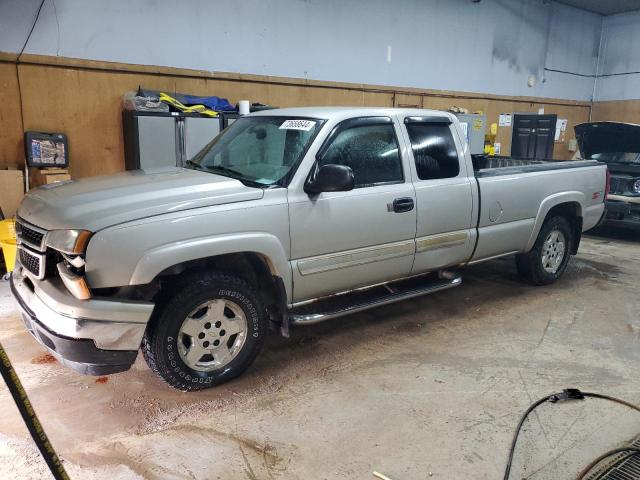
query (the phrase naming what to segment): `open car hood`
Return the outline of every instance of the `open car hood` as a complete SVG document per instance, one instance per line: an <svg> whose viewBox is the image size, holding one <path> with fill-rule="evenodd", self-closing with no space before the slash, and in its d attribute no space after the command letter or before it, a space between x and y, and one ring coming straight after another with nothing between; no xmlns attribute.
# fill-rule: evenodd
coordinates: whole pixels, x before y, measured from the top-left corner
<svg viewBox="0 0 640 480"><path fill-rule="evenodd" d="M615 122L592 122L576 125L574 128L576 134L576 138L583 158L590 159L594 154L605 153L625 152L634 153L640 153L640 125L627 123Z"/></svg>

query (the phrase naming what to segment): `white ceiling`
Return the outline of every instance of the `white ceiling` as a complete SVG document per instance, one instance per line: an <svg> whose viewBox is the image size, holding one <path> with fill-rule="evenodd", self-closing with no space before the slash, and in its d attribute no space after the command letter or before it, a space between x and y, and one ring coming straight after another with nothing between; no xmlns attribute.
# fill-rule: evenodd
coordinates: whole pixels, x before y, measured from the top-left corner
<svg viewBox="0 0 640 480"><path fill-rule="evenodd" d="M609 15L636 10L640 10L640 0L557 0L558 2L580 8L586 10L604 15Z"/></svg>

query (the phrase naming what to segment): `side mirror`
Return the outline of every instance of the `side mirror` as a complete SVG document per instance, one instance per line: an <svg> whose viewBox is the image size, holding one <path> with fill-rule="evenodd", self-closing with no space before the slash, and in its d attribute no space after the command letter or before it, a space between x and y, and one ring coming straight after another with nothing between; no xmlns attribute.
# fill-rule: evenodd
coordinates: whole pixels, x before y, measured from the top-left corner
<svg viewBox="0 0 640 480"><path fill-rule="evenodd" d="M354 176L351 167L335 164L329 164L316 168L314 173L305 185L304 189L307 194L316 194L324 192L348 191L354 189Z"/></svg>

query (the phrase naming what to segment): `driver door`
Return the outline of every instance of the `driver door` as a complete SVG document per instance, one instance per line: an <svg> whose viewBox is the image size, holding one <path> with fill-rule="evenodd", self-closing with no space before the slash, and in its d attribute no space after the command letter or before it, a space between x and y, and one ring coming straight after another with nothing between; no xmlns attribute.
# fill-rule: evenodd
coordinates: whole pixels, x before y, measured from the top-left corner
<svg viewBox="0 0 640 480"><path fill-rule="evenodd" d="M294 284L293 302L301 301L395 279L409 275L414 260L416 225L415 192L411 180L406 150L400 142L397 127L390 117L361 117L343 121L335 127L319 151L318 165L337 164L350 167L354 173L355 187L349 191L308 194L301 189L289 192L289 203L292 265Z"/></svg>

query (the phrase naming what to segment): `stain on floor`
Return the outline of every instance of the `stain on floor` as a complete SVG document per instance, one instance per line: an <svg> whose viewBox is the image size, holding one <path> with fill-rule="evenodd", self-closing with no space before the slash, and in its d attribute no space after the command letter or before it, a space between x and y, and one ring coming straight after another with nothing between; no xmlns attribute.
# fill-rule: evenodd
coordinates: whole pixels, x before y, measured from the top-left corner
<svg viewBox="0 0 640 480"><path fill-rule="evenodd" d="M30 363L38 365L55 363L57 362L56 358L52 355L48 353L43 353L31 359Z"/></svg>

